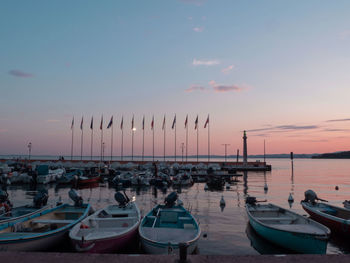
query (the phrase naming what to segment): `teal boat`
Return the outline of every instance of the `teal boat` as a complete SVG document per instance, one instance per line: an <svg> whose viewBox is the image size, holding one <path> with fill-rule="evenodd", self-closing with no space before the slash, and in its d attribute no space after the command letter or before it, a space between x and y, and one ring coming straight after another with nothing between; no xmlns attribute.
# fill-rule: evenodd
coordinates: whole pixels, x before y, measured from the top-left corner
<svg viewBox="0 0 350 263"><path fill-rule="evenodd" d="M143 219L139 227L139 232L142 246L146 253L153 254L178 254L180 244L183 243L187 248L187 253L190 254L195 250L201 232L198 224L194 217L180 204L175 204L178 195L174 192L165 199L165 205L158 205L151 210Z"/></svg>
<svg viewBox="0 0 350 263"><path fill-rule="evenodd" d="M91 208L89 204L83 204L82 200L79 196L75 201L75 205L66 204L62 204L33 215L22 218L14 222L5 223L0 225L0 251L44 251L58 245L67 236L70 229L89 215Z"/></svg>
<svg viewBox="0 0 350 263"><path fill-rule="evenodd" d="M254 202L246 203L246 209L249 219L250 224L257 233L264 238L277 245L299 253L312 254L325 254L326 252L328 240L331 232L328 228L310 219L302 216L293 212L272 204L257 204Z"/></svg>

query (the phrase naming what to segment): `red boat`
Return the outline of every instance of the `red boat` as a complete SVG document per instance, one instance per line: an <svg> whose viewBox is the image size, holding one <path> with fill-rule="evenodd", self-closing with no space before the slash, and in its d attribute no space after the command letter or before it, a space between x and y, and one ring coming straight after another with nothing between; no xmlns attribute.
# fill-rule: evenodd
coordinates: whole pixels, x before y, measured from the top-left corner
<svg viewBox="0 0 350 263"><path fill-rule="evenodd" d="M309 214L311 218L326 226L330 228L333 234L335 233L341 235L349 237L350 231L350 210L335 206L319 202L314 202L314 203L302 201L301 204L304 210Z"/></svg>
<svg viewBox="0 0 350 263"><path fill-rule="evenodd" d="M84 176L80 176L78 179L78 185L84 185L89 184L98 183L102 180L101 179L99 175L98 176L90 177Z"/></svg>

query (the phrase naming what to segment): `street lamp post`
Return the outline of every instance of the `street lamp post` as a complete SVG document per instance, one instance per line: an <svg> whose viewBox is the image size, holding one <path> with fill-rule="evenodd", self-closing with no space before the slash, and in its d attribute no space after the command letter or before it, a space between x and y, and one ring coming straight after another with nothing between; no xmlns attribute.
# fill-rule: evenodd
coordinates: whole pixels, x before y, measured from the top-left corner
<svg viewBox="0 0 350 263"><path fill-rule="evenodd" d="M28 147L29 154L28 155L28 156L29 161L31 158L31 154L32 144L33 143L29 142Z"/></svg>
<svg viewBox="0 0 350 263"><path fill-rule="evenodd" d="M104 161L104 157L105 147L105 142L103 142L102 147L102 161Z"/></svg>
<svg viewBox="0 0 350 263"><path fill-rule="evenodd" d="M184 160L184 147L185 149L184 143L181 143L182 157L182 164Z"/></svg>
<svg viewBox="0 0 350 263"><path fill-rule="evenodd" d="M227 146L230 146L230 144L222 144L222 146L225 146L225 164L227 161Z"/></svg>

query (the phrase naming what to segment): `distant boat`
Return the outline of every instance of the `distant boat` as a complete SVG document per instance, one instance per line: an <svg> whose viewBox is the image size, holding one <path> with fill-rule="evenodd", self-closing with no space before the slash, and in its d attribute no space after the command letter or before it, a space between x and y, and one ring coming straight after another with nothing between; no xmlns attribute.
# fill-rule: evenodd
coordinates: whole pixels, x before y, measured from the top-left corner
<svg viewBox="0 0 350 263"><path fill-rule="evenodd" d="M75 250L79 252L98 253L107 253L119 251L129 245L131 241L135 240L138 232L138 227L141 220L141 215L138 207L135 202L130 202L126 195L124 197L121 193L117 192L115 196L116 199L119 203L119 205L110 205L97 211L73 227L69 232L69 236Z"/></svg>
<svg viewBox="0 0 350 263"><path fill-rule="evenodd" d="M78 195L75 201L76 205L63 204L53 208L48 209L34 215L26 217L14 222L11 222L0 225L0 251L43 251L58 245L63 239L69 230L71 228L87 216L91 208L89 204L82 204L82 200Z"/></svg>
<svg viewBox="0 0 350 263"><path fill-rule="evenodd" d="M175 205L177 195L174 191L165 199L165 205L156 205L143 219L139 227L139 232L142 246L146 253L153 254L179 254L179 247L180 243L188 243L187 251L188 255L192 253L196 247L201 232L198 224L194 217L181 205Z"/></svg>
<svg viewBox="0 0 350 263"><path fill-rule="evenodd" d="M99 176L100 175L91 177L83 176L79 176L77 183L79 185L83 185L97 183L101 181L101 177Z"/></svg>
<svg viewBox="0 0 350 263"><path fill-rule="evenodd" d="M302 201L301 203L304 210L309 214L311 218L326 226L330 228L334 234L339 234L343 236L349 237L350 233L350 210L348 209L335 206L321 202L314 202L314 203Z"/></svg>
<svg viewBox="0 0 350 263"><path fill-rule="evenodd" d="M312 220L290 211L272 204L254 204L254 202L247 202L246 209L249 219L249 221L254 230L260 235L271 242L277 245L299 253L314 254L326 254L327 244L331 232L328 228Z"/></svg>

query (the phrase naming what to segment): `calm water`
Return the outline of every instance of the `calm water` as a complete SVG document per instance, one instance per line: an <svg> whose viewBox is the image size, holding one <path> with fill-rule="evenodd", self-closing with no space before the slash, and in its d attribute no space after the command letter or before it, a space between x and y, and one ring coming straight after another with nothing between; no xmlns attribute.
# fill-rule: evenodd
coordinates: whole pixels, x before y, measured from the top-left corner
<svg viewBox="0 0 350 263"><path fill-rule="evenodd" d="M286 159L271 159L266 162L271 163L273 168L271 172L248 172L246 177L242 177L239 182L231 186L231 190L217 191L204 191L204 183L197 183L189 188L183 188L179 194L184 203L185 207L190 209L199 222L202 230L202 236L199 241L199 254L238 254L242 255L266 253L279 254L287 252L259 238L247 223L248 219L244 207L244 199L246 195L255 196L260 200L265 200L286 208L290 208L288 201L289 193L293 193L295 201L290 209L305 216L306 212L301 207L300 202L304 197L304 190L313 189L319 197L327 200L332 204L340 206L345 199L350 199L350 160L328 160L296 159L292 168L291 161ZM138 189L129 187L125 192L130 196L136 196L136 200L141 210L144 214L158 203L162 203L166 195L172 192L171 188L165 192L151 187ZM102 184L98 187L87 189L79 190L85 201L89 201L95 209L100 208L106 205L115 203L114 198L115 190L106 184ZM26 204L32 200L32 192L17 186L10 186L8 190L12 202L16 205ZM327 254L350 253L350 245L346 245L347 241L331 240L328 245ZM69 188L58 188L53 185L48 187L50 202L56 202L60 195L64 201L69 201L67 193ZM221 210L219 203L222 195L226 202L225 208ZM265 182L268 186L268 192L264 191ZM338 191L334 190L336 186L340 187Z"/></svg>

